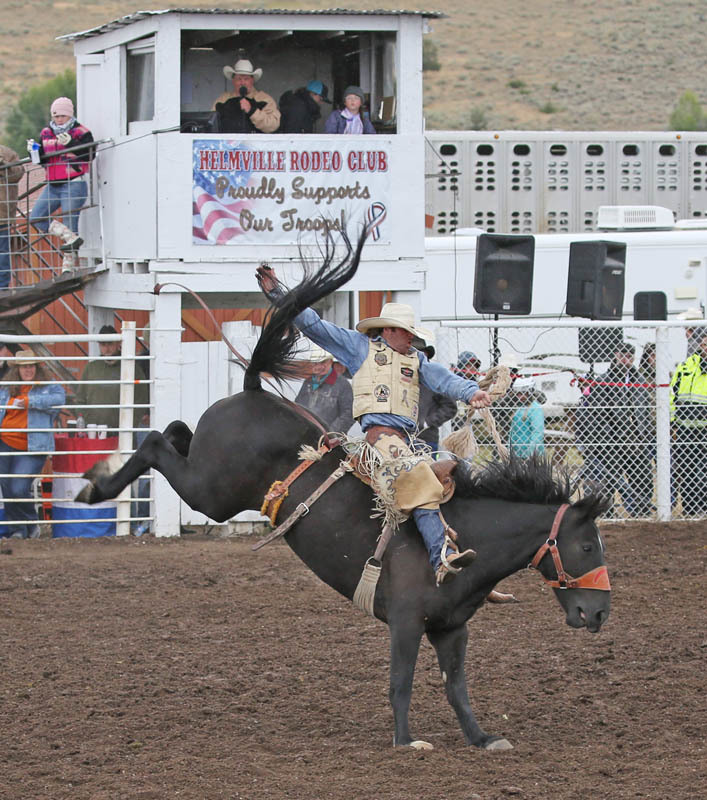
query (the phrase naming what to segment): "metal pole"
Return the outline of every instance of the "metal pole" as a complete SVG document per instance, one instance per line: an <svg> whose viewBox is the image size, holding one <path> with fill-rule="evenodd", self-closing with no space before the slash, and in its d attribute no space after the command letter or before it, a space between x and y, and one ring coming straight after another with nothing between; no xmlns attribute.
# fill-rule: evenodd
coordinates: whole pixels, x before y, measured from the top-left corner
<svg viewBox="0 0 707 800"><path fill-rule="evenodd" d="M658 521L669 521L671 517L671 496L670 417L670 388L664 384L668 384L670 380L670 355L669 328L659 326L656 331L656 382L658 386L656 390L656 438L657 442L656 463L656 474L657 517Z"/></svg>
<svg viewBox="0 0 707 800"><path fill-rule="evenodd" d="M136 340L136 323L132 321L123 321L122 328L120 404L119 415L119 451L122 455L133 448L133 434L132 430L134 415L135 362ZM131 497L131 488L129 484L120 494L117 499L117 518L116 535L130 535Z"/></svg>

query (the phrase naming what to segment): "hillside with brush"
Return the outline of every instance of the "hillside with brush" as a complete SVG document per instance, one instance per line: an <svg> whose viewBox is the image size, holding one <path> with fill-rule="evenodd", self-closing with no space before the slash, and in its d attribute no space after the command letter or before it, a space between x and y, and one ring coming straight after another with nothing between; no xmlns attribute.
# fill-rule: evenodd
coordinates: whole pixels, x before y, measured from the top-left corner
<svg viewBox="0 0 707 800"><path fill-rule="evenodd" d="M427 37L427 65L435 67L424 74L424 101L428 129L490 129L650 130L667 129L669 116L682 92L694 90L703 104L707 103L707 48L703 45L707 7L704 0L537 0L498 0L494 3L471 0L448 0L437 7L410 3L409 8L444 11L448 18L431 22L432 31ZM94 27L135 11L170 7L139 0L6 0L0 4L0 129L23 91L75 65L72 44L56 41L57 36ZM328 2L275 2L265 4L225 2L223 7L244 8L324 9L336 5ZM347 7L358 9L399 8L396 0L351 0ZM181 0L175 7L208 7L202 0Z"/></svg>

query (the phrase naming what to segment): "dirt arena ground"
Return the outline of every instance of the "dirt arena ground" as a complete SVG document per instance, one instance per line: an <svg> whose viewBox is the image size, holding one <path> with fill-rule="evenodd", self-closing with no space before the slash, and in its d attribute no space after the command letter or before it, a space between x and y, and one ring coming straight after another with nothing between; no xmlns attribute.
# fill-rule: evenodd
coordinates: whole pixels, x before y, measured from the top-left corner
<svg viewBox="0 0 707 800"><path fill-rule="evenodd" d="M0 568L2 659L0 697L0 797L4 800L152 800L230 798L401 799L564 800L568 798L686 800L705 796L705 660L707 645L704 569L707 525L670 525L606 527L607 555L614 592L611 617L599 636L567 628L559 605L535 574L517 574L500 587L518 594L521 605L483 608L472 622L467 666L474 708L486 731L504 735L516 746L512 752L492 754L466 748L443 690L431 647L424 641L419 658L411 716L412 734L435 744L432 752L392 749L392 721L387 698L388 628L363 616L310 573L283 543L252 554L249 541L202 536L171 539L3 541Z"/></svg>

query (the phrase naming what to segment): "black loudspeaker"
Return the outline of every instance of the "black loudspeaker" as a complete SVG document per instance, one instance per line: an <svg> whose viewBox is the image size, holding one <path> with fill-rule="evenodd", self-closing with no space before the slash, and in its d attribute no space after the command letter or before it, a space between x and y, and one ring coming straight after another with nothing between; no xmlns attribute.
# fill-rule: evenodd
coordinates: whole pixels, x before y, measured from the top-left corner
<svg viewBox="0 0 707 800"><path fill-rule="evenodd" d="M613 328L578 328L578 343L579 359L585 363L609 362L613 360L617 347L623 343L623 331L620 327Z"/></svg>
<svg viewBox="0 0 707 800"><path fill-rule="evenodd" d="M626 243L604 241L588 241L570 243L566 312L570 316L584 317L595 320L617 320L622 318L624 290Z"/></svg>
<svg viewBox="0 0 707 800"><path fill-rule="evenodd" d="M667 320L667 297L665 293L660 291L645 291L634 294L633 302L634 316L634 320Z"/></svg>
<svg viewBox="0 0 707 800"><path fill-rule="evenodd" d="M477 240L473 305L476 311L483 314L503 314L523 315L531 313L535 241L533 236L511 235L481 234Z"/></svg>

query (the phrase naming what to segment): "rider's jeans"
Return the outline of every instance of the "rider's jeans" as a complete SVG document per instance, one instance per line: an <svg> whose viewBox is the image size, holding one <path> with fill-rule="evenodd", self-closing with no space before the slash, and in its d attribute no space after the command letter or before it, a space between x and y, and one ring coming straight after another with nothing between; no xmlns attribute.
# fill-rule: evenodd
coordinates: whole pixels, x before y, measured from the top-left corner
<svg viewBox="0 0 707 800"><path fill-rule="evenodd" d="M444 527L438 509L415 508L412 513L414 520L428 550L430 562L435 572L441 563L441 550L444 543L445 535Z"/></svg>

